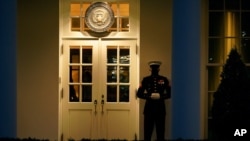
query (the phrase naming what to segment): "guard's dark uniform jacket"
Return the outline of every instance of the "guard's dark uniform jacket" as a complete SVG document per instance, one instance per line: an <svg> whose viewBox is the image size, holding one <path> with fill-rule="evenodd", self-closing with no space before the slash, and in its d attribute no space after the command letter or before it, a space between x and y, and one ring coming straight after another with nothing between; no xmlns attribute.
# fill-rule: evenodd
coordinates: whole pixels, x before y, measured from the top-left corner
<svg viewBox="0 0 250 141"><path fill-rule="evenodd" d="M166 77L158 75L154 76L153 75L143 78L141 85L138 90L137 93L137 95L139 98L146 99L146 101L144 109L144 115L149 114L156 114L165 115L166 113L164 100L170 98L171 96L171 87L170 87L168 79ZM150 98L150 97L152 93L159 93L160 95L160 99L155 100Z"/></svg>

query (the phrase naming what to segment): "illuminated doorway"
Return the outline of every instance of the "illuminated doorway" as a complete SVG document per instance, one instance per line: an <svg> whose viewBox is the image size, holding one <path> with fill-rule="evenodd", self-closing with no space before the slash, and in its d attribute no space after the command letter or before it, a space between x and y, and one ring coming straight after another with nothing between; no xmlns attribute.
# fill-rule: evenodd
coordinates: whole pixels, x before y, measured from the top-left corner
<svg viewBox="0 0 250 141"><path fill-rule="evenodd" d="M97 33L92 34L89 28L87 27L84 19L86 10L93 2L85 0L76 1L64 0L61 3L61 22L60 29L61 33L60 60L60 74L61 78L60 93L60 130L59 135L62 140L75 139L73 140L90 139L119 139L134 140L137 136L137 123L136 111L138 106L136 100L136 90L138 82L137 74L138 70L137 50L138 38L138 14L137 1L133 0L118 0L115 2L106 1L111 7L114 12L115 22L105 35Z"/></svg>

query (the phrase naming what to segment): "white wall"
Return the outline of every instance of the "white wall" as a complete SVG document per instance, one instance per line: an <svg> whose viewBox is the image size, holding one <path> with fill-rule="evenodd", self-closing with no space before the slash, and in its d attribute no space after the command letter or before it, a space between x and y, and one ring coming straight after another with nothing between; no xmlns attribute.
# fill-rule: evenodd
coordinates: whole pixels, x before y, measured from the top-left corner
<svg viewBox="0 0 250 141"><path fill-rule="evenodd" d="M171 83L171 58L172 50L171 52L172 44L172 0L158 0L153 2L149 0L141 0L140 3L140 61L140 82L143 77L150 74L148 65L148 61L153 60L159 60L163 62L161 67L160 74L165 76L169 78ZM169 140L170 132L170 117L171 112L170 103L171 100L167 100L166 103L167 112L166 121L166 131L165 135ZM143 116L144 100L140 100L140 139L143 139ZM156 138L154 133L153 139Z"/></svg>
<svg viewBox="0 0 250 141"><path fill-rule="evenodd" d="M59 63L58 58L59 22L59 4L58 0L18 0L18 20L17 18L18 26L18 32L17 36L18 41L17 48L17 137L22 138L30 137L40 139L48 139L53 140L57 139L58 129L58 73Z"/></svg>

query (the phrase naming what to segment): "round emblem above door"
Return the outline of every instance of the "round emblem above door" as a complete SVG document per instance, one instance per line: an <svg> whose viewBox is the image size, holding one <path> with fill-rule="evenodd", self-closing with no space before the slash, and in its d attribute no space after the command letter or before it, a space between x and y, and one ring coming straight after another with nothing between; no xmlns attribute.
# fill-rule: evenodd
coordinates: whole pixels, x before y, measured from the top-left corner
<svg viewBox="0 0 250 141"><path fill-rule="evenodd" d="M88 28L95 32L104 32L108 31L109 28L113 25L114 21L115 20L113 11L109 5L105 2L96 2L92 4L87 8L85 15L85 22Z"/></svg>

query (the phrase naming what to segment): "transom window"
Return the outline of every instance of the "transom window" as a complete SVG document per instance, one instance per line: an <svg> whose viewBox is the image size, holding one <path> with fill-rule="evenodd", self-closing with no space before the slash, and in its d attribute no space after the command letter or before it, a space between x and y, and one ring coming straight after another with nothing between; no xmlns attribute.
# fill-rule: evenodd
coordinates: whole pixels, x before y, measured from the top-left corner
<svg viewBox="0 0 250 141"><path fill-rule="evenodd" d="M107 3L109 4L113 11L114 12L115 20L114 24L112 26L109 30L111 32L128 32L129 30L129 23L130 25L129 16L130 15L129 12L130 12L129 7L129 3L125 2L111 2ZM87 9L91 4L91 2L71 2L70 7L70 12L71 28L70 26L71 31L80 32L85 31L89 31L90 29L86 26L84 18L85 18L85 13Z"/></svg>

